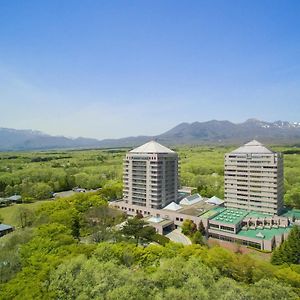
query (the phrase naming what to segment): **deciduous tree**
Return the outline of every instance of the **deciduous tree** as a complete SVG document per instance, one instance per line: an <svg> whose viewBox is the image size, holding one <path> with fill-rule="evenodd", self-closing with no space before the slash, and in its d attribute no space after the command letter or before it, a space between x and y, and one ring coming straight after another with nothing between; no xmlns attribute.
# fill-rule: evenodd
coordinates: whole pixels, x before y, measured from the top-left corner
<svg viewBox="0 0 300 300"><path fill-rule="evenodd" d="M197 230L197 226L196 225L192 220L186 219L183 223L181 227L182 231L182 233L188 236L192 236Z"/></svg>

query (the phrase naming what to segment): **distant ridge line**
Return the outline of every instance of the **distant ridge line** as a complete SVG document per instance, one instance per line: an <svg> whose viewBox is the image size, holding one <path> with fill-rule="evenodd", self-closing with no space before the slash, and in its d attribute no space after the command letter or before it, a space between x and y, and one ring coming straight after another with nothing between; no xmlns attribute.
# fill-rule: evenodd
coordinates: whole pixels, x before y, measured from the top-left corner
<svg viewBox="0 0 300 300"><path fill-rule="evenodd" d="M169 130L159 135L153 136L139 136L116 139L107 139L101 140L81 137L75 138L70 138L62 136L52 136L36 130L25 130L6 128L0 128L0 151L14 151L62 149L117 148L124 147L129 148L139 146L152 140L166 146L183 145L219 145L242 144L254 139L258 140L265 144L300 144L300 122L291 122L283 121L267 122L255 119L249 119L242 123L233 123L226 120L220 121L214 120L203 122L181 123Z"/></svg>

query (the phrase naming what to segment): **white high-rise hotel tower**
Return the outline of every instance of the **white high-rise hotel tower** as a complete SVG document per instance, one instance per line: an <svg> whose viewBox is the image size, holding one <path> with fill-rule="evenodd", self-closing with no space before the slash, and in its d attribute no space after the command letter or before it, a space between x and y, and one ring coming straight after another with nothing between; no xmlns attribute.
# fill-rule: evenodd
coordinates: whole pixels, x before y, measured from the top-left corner
<svg viewBox="0 0 300 300"><path fill-rule="evenodd" d="M237 208L254 211L279 215L283 207L283 158L281 153L276 153L268 149L258 142L254 140L237 149L232 152L225 155L225 199L226 207Z"/></svg>
<svg viewBox="0 0 300 300"><path fill-rule="evenodd" d="M123 198L125 202L131 205L135 205L149 208L160 209L172 202L177 200L178 186L178 157L177 153L154 141L152 141L128 152L124 161L124 171L123 182L124 186L123 193Z"/></svg>

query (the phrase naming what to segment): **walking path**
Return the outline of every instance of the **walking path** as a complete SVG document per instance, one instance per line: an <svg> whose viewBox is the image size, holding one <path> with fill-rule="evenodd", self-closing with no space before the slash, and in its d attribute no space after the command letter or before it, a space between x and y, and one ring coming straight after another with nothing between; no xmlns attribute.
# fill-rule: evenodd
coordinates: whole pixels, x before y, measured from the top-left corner
<svg viewBox="0 0 300 300"><path fill-rule="evenodd" d="M188 237L181 233L181 229L176 229L166 235L170 240L177 243L181 243L185 245L189 245L193 243L191 241Z"/></svg>

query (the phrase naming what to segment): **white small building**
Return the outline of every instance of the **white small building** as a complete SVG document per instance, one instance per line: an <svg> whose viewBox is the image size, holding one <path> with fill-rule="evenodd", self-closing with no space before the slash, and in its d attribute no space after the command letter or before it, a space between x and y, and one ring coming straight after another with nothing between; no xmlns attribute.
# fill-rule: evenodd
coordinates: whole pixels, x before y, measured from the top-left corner
<svg viewBox="0 0 300 300"><path fill-rule="evenodd" d="M11 196L5 199L11 202L21 202L22 201L22 197L20 195L16 195L16 194L12 196Z"/></svg>
<svg viewBox="0 0 300 300"><path fill-rule="evenodd" d="M201 195L199 194L194 194L189 196L188 196L181 200L179 204L182 205L192 205L199 202L203 201L203 199Z"/></svg>
<svg viewBox="0 0 300 300"><path fill-rule="evenodd" d="M221 199L215 196L212 197L205 201L206 203L219 206L224 204L224 200Z"/></svg>

